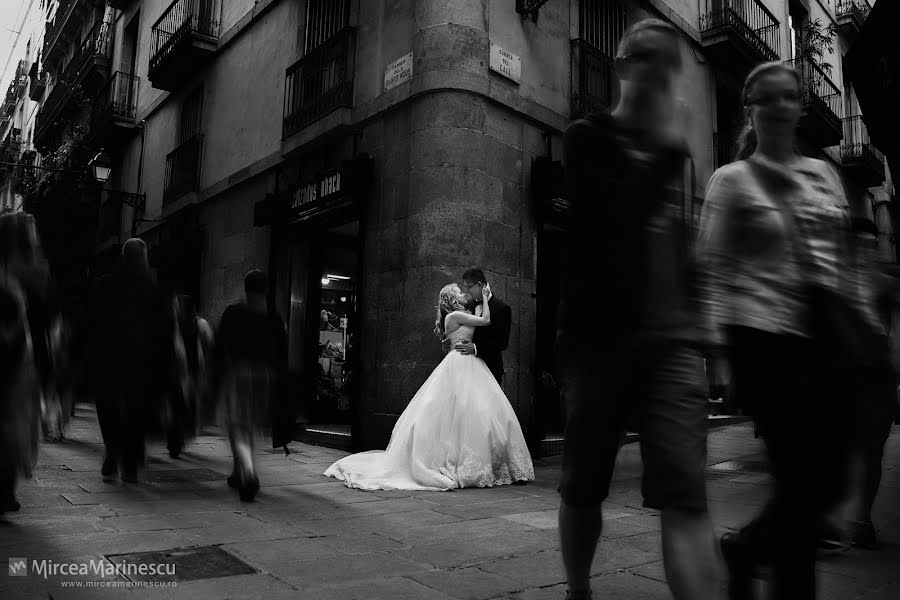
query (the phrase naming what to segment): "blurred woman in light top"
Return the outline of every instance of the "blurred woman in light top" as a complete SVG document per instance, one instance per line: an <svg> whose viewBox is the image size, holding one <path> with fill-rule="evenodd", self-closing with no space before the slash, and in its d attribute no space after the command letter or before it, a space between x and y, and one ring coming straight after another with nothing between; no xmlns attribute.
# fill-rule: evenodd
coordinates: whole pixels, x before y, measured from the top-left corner
<svg viewBox="0 0 900 600"><path fill-rule="evenodd" d="M730 572L730 598L752 598L752 571L757 563L772 563L774 598L814 599L818 517L843 490L837 474L843 472L844 450L835 426L839 399L825 380L827 358L811 338L812 286L844 298L872 323L878 319L858 301L846 267L849 215L840 177L828 163L797 154L795 131L803 110L801 77L791 67L776 62L759 65L747 77L741 94L747 121L736 162L720 167L709 180L697 248L704 311L714 369L724 381L733 373L737 402L753 417L767 448L774 478L774 494L760 516L739 532L722 537L722 552Z"/></svg>

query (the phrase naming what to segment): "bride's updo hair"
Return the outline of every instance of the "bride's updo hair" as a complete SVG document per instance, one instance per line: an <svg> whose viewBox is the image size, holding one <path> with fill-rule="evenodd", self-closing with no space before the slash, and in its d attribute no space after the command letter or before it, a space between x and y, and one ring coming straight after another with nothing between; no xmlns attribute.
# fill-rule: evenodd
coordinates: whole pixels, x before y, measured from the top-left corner
<svg viewBox="0 0 900 600"><path fill-rule="evenodd" d="M445 319L448 314L457 311L465 310L465 306L459 301L454 289L459 287L456 283L452 283L443 287L439 293L438 304L436 308L436 319L434 331L437 335L443 335L445 331Z"/></svg>

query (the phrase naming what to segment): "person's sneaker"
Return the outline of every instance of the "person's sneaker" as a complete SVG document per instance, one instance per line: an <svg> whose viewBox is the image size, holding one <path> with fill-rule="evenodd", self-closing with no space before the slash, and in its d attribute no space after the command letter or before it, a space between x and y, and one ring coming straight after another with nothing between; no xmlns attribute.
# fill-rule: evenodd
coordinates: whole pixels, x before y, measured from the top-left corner
<svg viewBox="0 0 900 600"><path fill-rule="evenodd" d="M260 487L258 478L254 477L253 479L243 484L239 488L239 494L241 501L248 502L253 501Z"/></svg>
<svg viewBox="0 0 900 600"><path fill-rule="evenodd" d="M573 592L566 590L565 600L593 600L592 591Z"/></svg>
<svg viewBox="0 0 900 600"><path fill-rule="evenodd" d="M102 477L113 477L116 473L118 469L117 461L112 455L107 455L104 460L101 470Z"/></svg>
<svg viewBox="0 0 900 600"><path fill-rule="evenodd" d="M840 528L826 522L819 525L819 531L818 552L819 556L829 556L845 552L849 549L849 545L844 540L844 535Z"/></svg>
<svg viewBox="0 0 900 600"><path fill-rule="evenodd" d="M236 473L232 473L227 479L227 484L230 488L237 489L240 485L238 477Z"/></svg>
<svg viewBox="0 0 900 600"><path fill-rule="evenodd" d="M138 483L137 466L123 466L121 474L121 481L128 483Z"/></svg>
<svg viewBox="0 0 900 600"><path fill-rule="evenodd" d="M866 522L854 522L852 525L853 529L852 540L853 545L857 546L864 549L875 550L879 547L877 536L872 521Z"/></svg>
<svg viewBox="0 0 900 600"><path fill-rule="evenodd" d="M2 501L0 501L0 514L7 512L15 512L19 511L21 507L19 502L15 498L14 496L10 496Z"/></svg>
<svg viewBox="0 0 900 600"><path fill-rule="evenodd" d="M753 600L753 566L747 560L738 534L730 532L723 535L719 542L723 558L728 571L728 599L733 600Z"/></svg>

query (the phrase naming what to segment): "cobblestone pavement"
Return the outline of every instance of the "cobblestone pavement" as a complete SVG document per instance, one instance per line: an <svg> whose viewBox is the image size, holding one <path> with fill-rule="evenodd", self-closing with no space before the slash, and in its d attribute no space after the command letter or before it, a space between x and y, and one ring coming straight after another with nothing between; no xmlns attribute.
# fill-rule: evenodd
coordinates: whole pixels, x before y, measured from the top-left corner
<svg viewBox="0 0 900 600"><path fill-rule="evenodd" d="M85 587L99 581L121 586L142 576L52 575L1 576L0 598L82 598L377 599L547 600L564 598L564 579L558 547L556 482L559 458L536 461L537 481L530 485L433 493L355 491L320 473L344 452L294 443L290 457L279 451L260 452L262 490L254 504L242 504L223 479L230 471L230 450L220 435L203 435L177 460L170 459L162 445L151 445L147 469L138 485L101 481L102 444L92 407L80 404L65 441L44 443L35 477L20 488L21 512L0 517L0 556L38 560L97 565L127 561L122 555L156 551L142 562L176 562L176 587ZM639 449L635 443L623 447L612 494L607 504L604 536L594 564L595 598L669 598L661 561L658 515L641 507ZM896 427L887 448L883 486L874 517L885 548L877 552L854 549L819 563L820 599L900 599L900 429ZM747 424L711 430L708 479L712 516L719 532L746 521L768 497L768 479L759 461L761 448Z"/></svg>

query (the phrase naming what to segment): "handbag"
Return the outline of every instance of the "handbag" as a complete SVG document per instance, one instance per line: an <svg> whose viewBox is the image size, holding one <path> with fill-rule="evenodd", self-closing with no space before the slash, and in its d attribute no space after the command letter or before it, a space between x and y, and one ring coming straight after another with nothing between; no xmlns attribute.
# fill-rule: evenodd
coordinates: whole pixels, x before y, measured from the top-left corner
<svg viewBox="0 0 900 600"><path fill-rule="evenodd" d="M835 291L807 278L803 285L807 304L808 331L820 354L827 362L838 382L856 388L871 372L886 368L890 370L890 360L888 338L877 331L848 299ZM795 248L802 264L811 264L812 255L806 235L797 220L792 207L776 189L771 195L780 205L789 223ZM772 183L762 171L763 167L753 160L747 160L764 188L772 189ZM800 276L806 276L802 268Z"/></svg>

